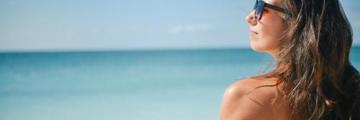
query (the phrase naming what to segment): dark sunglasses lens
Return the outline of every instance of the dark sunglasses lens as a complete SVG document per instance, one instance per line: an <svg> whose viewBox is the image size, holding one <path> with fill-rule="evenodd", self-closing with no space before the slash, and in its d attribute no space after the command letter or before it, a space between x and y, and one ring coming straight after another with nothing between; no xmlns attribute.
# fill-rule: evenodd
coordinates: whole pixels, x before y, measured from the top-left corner
<svg viewBox="0 0 360 120"><path fill-rule="evenodd" d="M255 10L255 16L259 21L262 16L262 14L264 7L264 3L261 1L257 1L256 7Z"/></svg>
<svg viewBox="0 0 360 120"><path fill-rule="evenodd" d="M256 9L258 5L258 0L256 0L255 4L253 9Z"/></svg>

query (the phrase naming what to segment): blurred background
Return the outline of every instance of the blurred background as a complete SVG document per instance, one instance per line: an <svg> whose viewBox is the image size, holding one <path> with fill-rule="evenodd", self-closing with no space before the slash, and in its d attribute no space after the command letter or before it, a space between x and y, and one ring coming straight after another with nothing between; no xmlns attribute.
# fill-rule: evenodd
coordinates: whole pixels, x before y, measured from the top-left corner
<svg viewBox="0 0 360 120"><path fill-rule="evenodd" d="M244 18L251 11L255 0L118 0L0 0L0 120L7 120L123 120L219 120L222 95L227 86L240 79L263 72L271 68L272 60L270 56L252 51L249 47L248 28ZM354 32L354 41L351 56L351 60L355 67L360 69L360 6L360 0L341 0Z"/></svg>

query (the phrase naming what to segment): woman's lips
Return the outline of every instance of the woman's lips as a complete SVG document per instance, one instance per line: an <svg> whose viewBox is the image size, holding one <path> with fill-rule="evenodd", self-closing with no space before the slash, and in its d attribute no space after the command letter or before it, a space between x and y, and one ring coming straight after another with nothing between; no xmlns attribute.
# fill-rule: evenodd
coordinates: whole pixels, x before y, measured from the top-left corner
<svg viewBox="0 0 360 120"><path fill-rule="evenodd" d="M254 31L249 31L254 34L258 34L258 33Z"/></svg>
<svg viewBox="0 0 360 120"><path fill-rule="evenodd" d="M250 35L257 35L258 33L254 31L250 31Z"/></svg>

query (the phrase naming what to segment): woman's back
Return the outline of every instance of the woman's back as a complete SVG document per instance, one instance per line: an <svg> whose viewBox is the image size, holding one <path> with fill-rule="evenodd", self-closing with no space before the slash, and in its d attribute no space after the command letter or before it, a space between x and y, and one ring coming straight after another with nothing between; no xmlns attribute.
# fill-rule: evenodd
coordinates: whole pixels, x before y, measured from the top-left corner
<svg viewBox="0 0 360 120"><path fill-rule="evenodd" d="M253 120L288 120L289 107L281 89L281 85L276 86L276 79L274 78L261 79L257 78L253 78L249 79L245 79L237 81L227 88L224 95L221 113L221 119L224 120L248 120L246 119Z"/></svg>
<svg viewBox="0 0 360 120"><path fill-rule="evenodd" d="M221 111L221 120L290 120L290 115L291 109L285 92L282 91L283 87L282 84L276 85L278 78L267 78L255 77L236 81L230 85L226 90L223 97L223 101ZM360 76L356 69L351 66L348 70L347 78L343 81L344 83L339 86L344 92L343 98L336 103L333 107L326 110L322 119L325 120L360 120ZM344 118L344 114L351 114L351 119ZM310 104L312 103L304 103L304 105ZM348 113L345 112L349 109Z"/></svg>

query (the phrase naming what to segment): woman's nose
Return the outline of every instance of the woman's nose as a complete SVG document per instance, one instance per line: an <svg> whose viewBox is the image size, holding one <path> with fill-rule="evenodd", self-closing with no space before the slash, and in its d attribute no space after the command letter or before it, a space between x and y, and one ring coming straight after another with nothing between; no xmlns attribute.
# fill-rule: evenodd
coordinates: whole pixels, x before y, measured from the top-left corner
<svg viewBox="0 0 360 120"><path fill-rule="evenodd" d="M256 23L255 15L255 11L250 12L248 15L247 15L245 19L248 24L251 25L256 25L257 21Z"/></svg>

